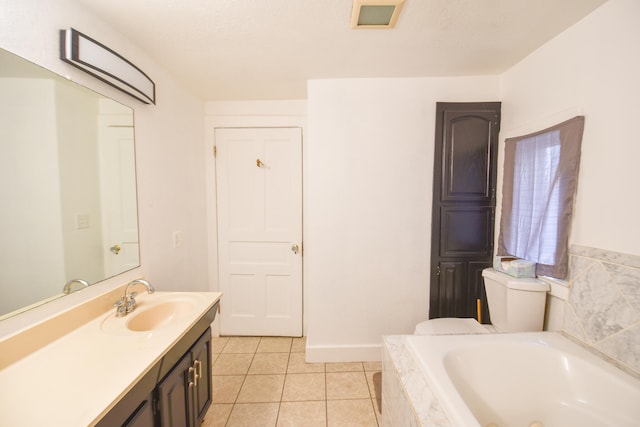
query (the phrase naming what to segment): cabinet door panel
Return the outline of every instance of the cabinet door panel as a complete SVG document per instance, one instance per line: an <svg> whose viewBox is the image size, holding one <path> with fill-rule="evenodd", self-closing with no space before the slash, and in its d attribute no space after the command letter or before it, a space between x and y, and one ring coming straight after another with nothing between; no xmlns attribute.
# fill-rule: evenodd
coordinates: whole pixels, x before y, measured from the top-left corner
<svg viewBox="0 0 640 427"><path fill-rule="evenodd" d="M442 262L439 266L438 286L433 293L438 295L437 301L439 310L445 312L455 313L459 310L457 306L459 303L459 295L463 289L463 262Z"/></svg>
<svg viewBox="0 0 640 427"><path fill-rule="evenodd" d="M160 410L160 424L163 426L175 426L173 427L193 425L189 420L190 396L188 384L189 380L189 369L191 366L191 354L187 353L167 376L162 381L158 387L158 398Z"/></svg>
<svg viewBox="0 0 640 427"><path fill-rule="evenodd" d="M122 425L125 427L154 427L154 417L152 401L152 396L149 396L149 398L142 402L140 406L136 410L132 416Z"/></svg>
<svg viewBox="0 0 640 427"><path fill-rule="evenodd" d="M491 158L496 156L493 152L495 147L488 143L496 132L495 116L493 111L444 111L444 129L442 153L443 169L441 187L441 201L476 201L482 203L489 203L491 198Z"/></svg>
<svg viewBox="0 0 640 427"><path fill-rule="evenodd" d="M200 374L197 387L194 388L194 396L195 416L197 420L196 425L200 425L198 421L202 420L211 403L212 392L211 387L211 376L210 369L211 363L210 354L211 336L208 330L198 341L194 346L192 350L192 359L199 362L198 370Z"/></svg>
<svg viewBox="0 0 640 427"><path fill-rule="evenodd" d="M493 207L464 207L443 207L441 217L441 230L440 257L445 258L452 257L457 258L461 257L486 258L492 256L493 226Z"/></svg>

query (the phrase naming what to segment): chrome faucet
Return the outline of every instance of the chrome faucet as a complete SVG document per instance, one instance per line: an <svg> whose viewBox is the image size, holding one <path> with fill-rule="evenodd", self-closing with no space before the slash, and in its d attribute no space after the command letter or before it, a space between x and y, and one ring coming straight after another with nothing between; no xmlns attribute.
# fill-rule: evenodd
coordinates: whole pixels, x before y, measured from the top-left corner
<svg viewBox="0 0 640 427"><path fill-rule="evenodd" d="M71 287L72 289L73 284L77 283L82 285L82 287L88 287L89 285L90 284L86 281L81 279L72 279L66 283L63 289L63 294L68 294L72 293ZM76 290L80 290L81 288L80 289L76 289Z"/></svg>
<svg viewBox="0 0 640 427"><path fill-rule="evenodd" d="M137 292L129 292L130 288L134 287L136 285L141 285L145 286L148 293L150 294L155 291L152 285L148 281L140 279L137 279L130 282L126 285L125 290L124 296L115 303L114 302L114 307L116 307L116 317L122 317L135 310L136 306L137 308L136 302L134 297L137 296Z"/></svg>

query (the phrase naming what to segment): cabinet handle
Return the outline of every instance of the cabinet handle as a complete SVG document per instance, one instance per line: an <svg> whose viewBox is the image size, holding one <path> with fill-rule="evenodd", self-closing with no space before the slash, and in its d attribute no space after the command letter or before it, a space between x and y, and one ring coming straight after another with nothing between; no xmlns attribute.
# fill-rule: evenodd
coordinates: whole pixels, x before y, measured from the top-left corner
<svg viewBox="0 0 640 427"><path fill-rule="evenodd" d="M194 362L195 373L194 374L195 382L195 386L199 385L198 384L198 380L202 377L202 362L196 359Z"/></svg>
<svg viewBox="0 0 640 427"><path fill-rule="evenodd" d="M202 378L202 362L197 359L195 360L197 361L193 362L193 366L196 368L196 379L198 379ZM197 381L196 382L197 384Z"/></svg>
<svg viewBox="0 0 640 427"><path fill-rule="evenodd" d="M194 367L189 367L188 370L188 388L191 388L196 386L197 384L197 378L196 376ZM192 379L193 377L193 381Z"/></svg>

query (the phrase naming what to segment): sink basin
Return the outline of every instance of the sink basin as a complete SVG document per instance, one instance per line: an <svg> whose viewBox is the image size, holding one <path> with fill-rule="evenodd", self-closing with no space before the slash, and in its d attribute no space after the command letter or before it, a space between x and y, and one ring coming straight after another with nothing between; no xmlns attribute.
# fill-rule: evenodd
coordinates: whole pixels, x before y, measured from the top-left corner
<svg viewBox="0 0 640 427"><path fill-rule="evenodd" d="M170 301L155 305L143 311L136 310L128 315L129 319L126 324L128 329L135 331L148 331L157 329L169 324L174 319L183 317L186 313L187 315L194 306L187 301L181 300L179 301Z"/></svg>
<svg viewBox="0 0 640 427"><path fill-rule="evenodd" d="M120 317L115 316L115 312L110 312L102 322L101 329L105 332L114 334L123 335L140 332L156 332L183 326L184 320L190 318L198 302L195 296L187 293L156 293L138 298L137 308L126 316Z"/></svg>

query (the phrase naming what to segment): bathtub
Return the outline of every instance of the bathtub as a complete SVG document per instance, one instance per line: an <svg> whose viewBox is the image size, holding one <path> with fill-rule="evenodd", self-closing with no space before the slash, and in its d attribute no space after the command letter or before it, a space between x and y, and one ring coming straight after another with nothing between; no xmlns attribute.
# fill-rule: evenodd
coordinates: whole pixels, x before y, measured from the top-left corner
<svg viewBox="0 0 640 427"><path fill-rule="evenodd" d="M463 427L479 426L484 427L569 427L573 426L590 427L636 427L640 425L640 380L611 365L557 332L477 335L407 336L406 346L413 355L433 392L452 425Z"/></svg>

